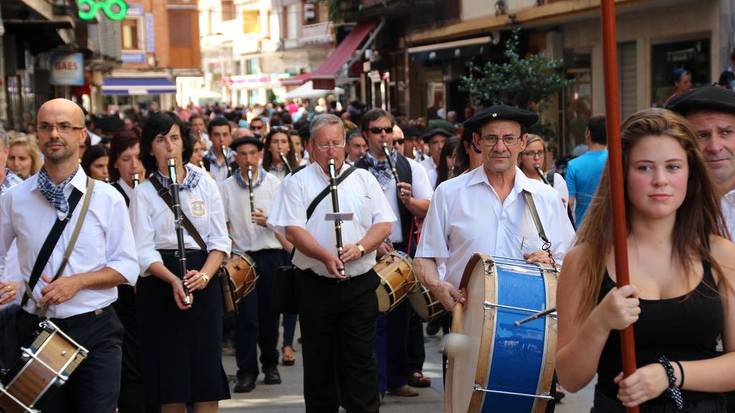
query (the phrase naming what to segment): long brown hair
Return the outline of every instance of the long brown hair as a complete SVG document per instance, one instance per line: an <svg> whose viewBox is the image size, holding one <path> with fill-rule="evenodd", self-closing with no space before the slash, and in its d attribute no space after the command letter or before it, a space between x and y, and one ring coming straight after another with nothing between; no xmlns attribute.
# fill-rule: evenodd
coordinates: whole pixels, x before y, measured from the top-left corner
<svg viewBox="0 0 735 413"><path fill-rule="evenodd" d="M288 142L289 150L285 155L285 156L292 171L298 167L298 162L296 158L294 145L292 141L288 130L280 128L272 128L267 134L265 138L262 166L267 171L269 171L273 163L273 156L270 150L270 145L274 136L277 134L284 134L286 137Z"/></svg>
<svg viewBox="0 0 735 413"><path fill-rule="evenodd" d="M709 247L710 236L715 235L728 238L727 230L720 210L719 196L696 142L695 134L684 118L668 110L657 108L641 110L631 116L622 124L621 133L626 217L631 217L631 206L627 190L627 174L631 149L643 138L649 136L662 136L674 138L686 152L689 171L685 199L677 210L673 232L673 256L684 269L686 274L691 274L695 260L699 259L710 263L719 276L720 282L726 282L720 267L712 258ZM580 263L580 272L588 275L582 278L582 295L577 315L578 320L583 320L596 305L606 270L606 258L612 250L613 240L609 169L606 168L596 193L587 212L582 226L577 235L576 245L583 244L587 250L596 253L584 254L585 259ZM627 220L627 233L631 232L631 221Z"/></svg>

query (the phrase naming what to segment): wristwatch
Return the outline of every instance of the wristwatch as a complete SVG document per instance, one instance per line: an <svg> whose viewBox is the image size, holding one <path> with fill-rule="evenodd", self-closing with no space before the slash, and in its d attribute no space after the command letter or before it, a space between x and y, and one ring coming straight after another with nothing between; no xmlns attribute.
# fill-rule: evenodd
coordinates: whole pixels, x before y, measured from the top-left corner
<svg viewBox="0 0 735 413"><path fill-rule="evenodd" d="M356 243L358 244L355 244L357 248L360 252L360 255L361 257L365 255L365 249L360 243Z"/></svg>

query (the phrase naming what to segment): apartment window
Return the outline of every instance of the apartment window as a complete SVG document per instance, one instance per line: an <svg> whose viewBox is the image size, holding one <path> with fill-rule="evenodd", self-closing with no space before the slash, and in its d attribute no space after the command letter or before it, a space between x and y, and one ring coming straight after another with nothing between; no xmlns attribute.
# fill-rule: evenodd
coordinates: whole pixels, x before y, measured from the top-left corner
<svg viewBox="0 0 735 413"><path fill-rule="evenodd" d="M121 28L122 35L121 38L122 42L121 46L123 50L137 50L141 49L140 45L139 32L139 19L136 18L132 19L126 19L122 21Z"/></svg>
<svg viewBox="0 0 735 413"><path fill-rule="evenodd" d="M177 12L169 11L169 28L175 28L175 30L170 30L169 36L170 46L173 47L181 47L188 48L192 47L192 14L188 12Z"/></svg>
<svg viewBox="0 0 735 413"><path fill-rule="evenodd" d="M246 60L246 73L244 74L260 74L261 72L258 58L252 58Z"/></svg>
<svg viewBox="0 0 735 413"><path fill-rule="evenodd" d="M257 10L247 10L243 12L243 32L247 34L256 34L261 32L260 24L260 12Z"/></svg>
<svg viewBox="0 0 735 413"><path fill-rule="evenodd" d="M221 15L222 21L226 21L231 20L235 18L235 6L233 0L221 0Z"/></svg>

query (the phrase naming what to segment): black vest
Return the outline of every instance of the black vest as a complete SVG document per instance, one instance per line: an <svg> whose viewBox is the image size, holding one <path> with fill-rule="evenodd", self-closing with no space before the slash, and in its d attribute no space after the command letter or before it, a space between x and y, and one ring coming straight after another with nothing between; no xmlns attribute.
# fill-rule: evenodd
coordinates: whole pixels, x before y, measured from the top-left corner
<svg viewBox="0 0 735 413"><path fill-rule="evenodd" d="M400 192L396 188L396 195L401 223L401 231L404 244L408 244L410 236L411 225L414 219L414 217L400 199ZM405 183L412 184L412 175L411 166L407 159L402 155L398 154L395 167L400 181ZM369 170L369 165L364 157L354 163L354 166L363 169ZM411 246L407 246L407 250L411 250Z"/></svg>

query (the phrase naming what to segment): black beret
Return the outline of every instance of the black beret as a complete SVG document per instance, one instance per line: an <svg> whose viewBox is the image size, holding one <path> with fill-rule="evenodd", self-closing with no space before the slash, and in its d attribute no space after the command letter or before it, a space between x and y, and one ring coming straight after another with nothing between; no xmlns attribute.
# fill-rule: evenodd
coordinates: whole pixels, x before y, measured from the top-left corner
<svg viewBox="0 0 735 413"><path fill-rule="evenodd" d="M685 116L690 112L694 111L707 110L731 113L735 114L735 92L722 87L712 86L703 86L705 87L695 88L670 98L666 103L666 108Z"/></svg>
<svg viewBox="0 0 735 413"><path fill-rule="evenodd" d="M408 126L404 131L404 136L408 138L413 137L420 137L422 134L420 130L414 126Z"/></svg>
<svg viewBox="0 0 735 413"><path fill-rule="evenodd" d="M463 127L474 130L478 130L487 122L498 120L508 120L518 122L522 127L527 128L534 124L538 121L538 115L534 112L519 108L502 104L498 104L492 106L477 113L463 123Z"/></svg>
<svg viewBox="0 0 735 413"><path fill-rule="evenodd" d="M232 142L229 146L231 150L237 151L238 146L245 144L251 144L256 146L258 150L263 150L264 145L262 141L255 137L251 137L247 136L245 137L241 137L234 140Z"/></svg>
<svg viewBox="0 0 735 413"><path fill-rule="evenodd" d="M455 135L451 133L444 128L440 127L438 128L434 128L427 132L422 136L423 140L428 142L433 136L437 135L441 135L450 138L454 136Z"/></svg>

